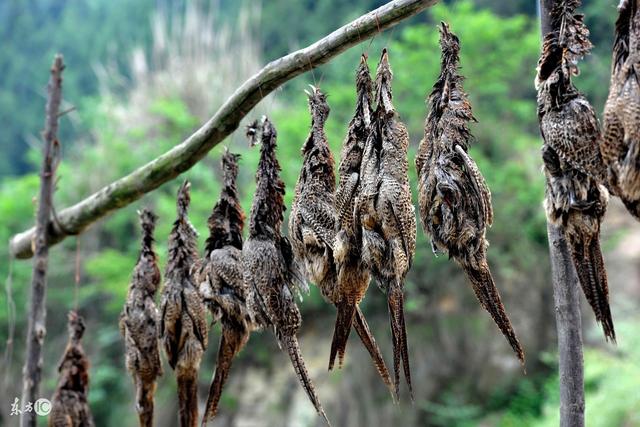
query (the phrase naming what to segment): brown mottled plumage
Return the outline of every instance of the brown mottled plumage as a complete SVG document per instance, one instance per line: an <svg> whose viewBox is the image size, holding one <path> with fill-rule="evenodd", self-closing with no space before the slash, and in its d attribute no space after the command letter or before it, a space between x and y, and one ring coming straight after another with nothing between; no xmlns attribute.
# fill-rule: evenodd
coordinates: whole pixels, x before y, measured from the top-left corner
<svg viewBox="0 0 640 427"><path fill-rule="evenodd" d="M294 254L307 278L319 286L323 296L338 308L334 344L337 336L342 334L343 344L339 349L332 343L329 368L331 370L337 353L342 361L349 332L353 324L367 348L372 354L376 367L386 374L386 378L390 384L390 378L381 354L372 336L363 315L357 308L355 296L338 289L336 264L334 258L333 247L337 230L337 222L335 202L335 187L334 160L327 142L324 126L330 110L326 100L326 95L316 88L312 88L312 93L308 93L309 97L309 106L312 119L311 132L302 148L303 164L297 184L289 224L289 233ZM359 321L354 323L357 309ZM364 290L368 284L368 272L367 277ZM343 283L343 287L351 285Z"/></svg>
<svg viewBox="0 0 640 427"><path fill-rule="evenodd" d="M156 385L156 378L162 375L162 368L159 351L158 332L159 315L155 302L155 296L160 284L161 277L157 262L157 256L153 248L155 223L157 218L151 211L145 209L139 213L142 232L141 250L133 274L124 308L120 318L120 330L125 340L125 349L126 365L133 379L136 391L136 409L138 413L140 426L153 426L154 396Z"/></svg>
<svg viewBox="0 0 640 427"><path fill-rule="evenodd" d="M219 201L215 205L208 221L210 235L206 242L205 255L199 275L199 290L215 321L221 321L222 333L220 341L215 372L211 384L202 423L204 425L215 417L222 391L228 377L233 359L247 343L251 332L258 327L247 303L248 291L243 279L242 266L242 233L245 215L240 205L236 183L238 172L238 163L239 155L226 152L222 158L224 182Z"/></svg>
<svg viewBox="0 0 640 427"><path fill-rule="evenodd" d="M542 153L547 183L545 205L548 219L562 228L570 248L577 275L585 295L603 329L607 339L615 340L615 333L609 305L607 278L599 241L600 225L606 210L608 199L607 190L599 183L604 181L605 171L599 148L601 133L594 110L587 100L573 85L571 77L578 73L577 61L589 52L591 45L588 39L588 31L583 22L583 16L574 14L580 2L576 0L565 0L558 3L551 11L553 31L545 36L536 79L538 94L538 115L544 143Z"/></svg>
<svg viewBox="0 0 640 427"><path fill-rule="evenodd" d="M619 7L619 15L616 25L615 41L613 51L612 71L609 94L604 111L604 135L600 142L600 148L608 173L608 184L610 191L621 199L629 211L636 219L640 220L640 45L640 14L638 10L637 0L621 0Z"/></svg>
<svg viewBox="0 0 640 427"><path fill-rule="evenodd" d="M366 141L361 167L361 190L357 201L356 212L362 227L362 258L380 287L387 295L393 344L395 392L397 398L399 393L400 363L404 368L404 376L413 399L404 313L404 280L409 269L415 252L416 232L416 223L409 185L407 152L409 143L409 137L405 126L398 118L392 102L391 80L392 74L386 49L384 48L376 75L376 109L374 113L371 131Z"/></svg>
<svg viewBox="0 0 640 427"><path fill-rule="evenodd" d="M165 275L165 285L162 293L160 333L169 364L176 373L178 392L180 426L185 427L196 426L198 417L197 382L199 368L203 352L206 348L208 328L206 317L206 309L196 287L195 269L199 259L197 249L197 233L188 218L187 213L190 202L190 183L186 180L178 190L177 201L177 217L169 237L168 246L168 260Z"/></svg>
<svg viewBox="0 0 640 427"><path fill-rule="evenodd" d="M465 272L482 307L487 310L508 341L522 363L524 363L524 353L506 313L489 268L486 253L488 243L485 236L486 228L492 223L493 215L490 192L483 177L473 159L467 154L472 137L468 127L469 121L475 121L469 101L463 87L463 77L459 73L459 54L460 46L458 37L450 31L447 24L442 23L440 29L440 41L442 53L441 72L428 99L429 111L425 125L425 133L419 147L416 162L419 184L419 204L421 221L424 229L430 236L434 252L442 251L455 259Z"/></svg>
<svg viewBox="0 0 640 427"><path fill-rule="evenodd" d="M74 311L70 311L68 315L68 322L69 340L58 368L59 376L58 384L51 400L52 406L48 422L49 427L90 427L95 426L88 403L89 379L88 373L89 369L89 362L81 344L81 339L85 330L84 320Z"/></svg>
<svg viewBox="0 0 640 427"><path fill-rule="evenodd" d="M250 289L251 297L255 304L257 314L262 315L267 325L273 328L280 347L288 353L299 380L318 413L328 422L305 366L296 335L301 323L301 315L294 298L300 287L307 287L295 263L290 242L281 233L281 228L284 217L284 200L285 186L279 175L280 166L276 157L276 130L268 119L264 118L261 124L254 123L247 133L252 137L252 143L256 142L260 133L261 149L260 158L256 175L257 186L250 214L249 237L243 246L242 257L243 277L245 285Z"/></svg>

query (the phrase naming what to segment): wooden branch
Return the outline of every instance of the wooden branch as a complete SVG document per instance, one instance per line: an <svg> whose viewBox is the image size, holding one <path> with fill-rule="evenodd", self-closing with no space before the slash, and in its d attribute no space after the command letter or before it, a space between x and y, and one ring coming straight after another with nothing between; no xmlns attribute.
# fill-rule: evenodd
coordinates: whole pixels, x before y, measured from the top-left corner
<svg viewBox="0 0 640 427"><path fill-rule="evenodd" d="M570 252L565 239L563 229L548 222L547 229L551 262L559 359L560 407L560 427L584 427L585 402L584 397L583 347L579 292L579 283ZM549 14L555 2L564 0L540 0L541 33L542 37L553 30Z"/></svg>
<svg viewBox="0 0 640 427"><path fill-rule="evenodd" d="M23 383L22 404L33 403L39 398L38 393L42 370L42 348L46 332L45 320L46 314L45 297L46 293L49 238L48 231L51 216L53 187L55 180L54 161L59 148L57 137L59 109L62 95L62 72L64 68L62 55L56 55L51 70L51 75L48 85L48 97L46 107L45 129L43 133L43 158L40 181L40 191L35 230L33 270L32 277L29 315L26 345L26 358L23 373ZM36 413L24 411L21 415L21 426L36 427Z"/></svg>
<svg viewBox="0 0 640 427"><path fill-rule="evenodd" d="M585 402L584 398L583 347L581 328L581 323L579 283L567 244L562 229L548 222L547 226L551 261L556 323L558 339L560 394L560 427L584 427Z"/></svg>
<svg viewBox="0 0 640 427"><path fill-rule="evenodd" d="M235 130L241 121L264 97L289 80L326 62L347 49L364 41L381 31L393 26L435 4L438 0L394 0L377 9L362 16L311 45L273 61L245 82L202 127L177 146L128 175L108 185L82 201L59 212L58 221L50 230L49 243L54 245L69 235L76 235L104 216L137 200L144 195L189 169ZM33 228L11 237L10 246L11 254L18 258L30 258L33 254L31 243L36 232Z"/></svg>

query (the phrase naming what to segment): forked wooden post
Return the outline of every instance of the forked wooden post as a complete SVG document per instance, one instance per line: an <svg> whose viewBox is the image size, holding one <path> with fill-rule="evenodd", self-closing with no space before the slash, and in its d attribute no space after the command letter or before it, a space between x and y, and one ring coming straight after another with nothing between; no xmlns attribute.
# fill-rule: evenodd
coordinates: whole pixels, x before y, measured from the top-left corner
<svg viewBox="0 0 640 427"><path fill-rule="evenodd" d="M562 229L548 222L547 227L551 263L556 322L558 341L560 397L560 427L584 427L584 411L585 413L582 331L579 292L579 283L572 260ZM552 30L549 14L555 2L563 0L540 0L541 33L543 37Z"/></svg>
<svg viewBox="0 0 640 427"><path fill-rule="evenodd" d="M51 70L46 108L45 128L43 132L43 157L40 181L40 187L34 239L33 243L34 253L28 326L26 345L26 358L23 373L23 384L22 403L23 407L30 402L34 404L40 398L38 394L42 373L42 348L46 332L45 322L46 316L46 292L49 242L49 235L48 231L51 224L52 202L53 189L55 180L55 163L59 147L57 137L59 111L62 95L62 72L64 68L63 60L61 55L56 55ZM35 427L37 423L36 415L33 410L21 412L21 427Z"/></svg>

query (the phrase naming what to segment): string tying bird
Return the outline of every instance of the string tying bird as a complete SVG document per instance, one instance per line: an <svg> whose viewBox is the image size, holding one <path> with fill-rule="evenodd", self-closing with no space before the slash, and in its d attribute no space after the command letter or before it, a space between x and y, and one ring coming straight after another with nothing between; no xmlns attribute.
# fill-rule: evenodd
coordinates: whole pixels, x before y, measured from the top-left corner
<svg viewBox="0 0 640 427"><path fill-rule="evenodd" d="M604 111L604 134L599 145L608 172L607 181L610 192L621 198L627 209L636 219L640 220L640 45L640 16L638 9L637 0L621 0L619 7L619 16L616 23L615 40L613 50L612 71L609 94Z"/></svg>
<svg viewBox="0 0 640 427"><path fill-rule="evenodd" d="M334 160L327 142L324 125L330 111L325 94L313 86L312 91L308 93L312 122L310 134L302 148L303 165L296 187L292 209L289 219L289 234L295 256L307 278L319 287L323 296L338 308L338 314L334 336L334 344L338 335L343 340L339 350L332 344L329 368L332 369L337 352L342 363L348 334L353 324L366 347L371 353L376 367L386 375L386 380L390 385L390 378L381 354L362 314L358 309L357 322L353 322L357 308L354 296L338 288L336 264L334 257L333 247L337 230L337 220L334 194L335 190ZM367 272L366 276L365 291L369 280ZM352 285L342 281L343 287ZM363 286L360 282L355 286Z"/></svg>
<svg viewBox="0 0 640 427"><path fill-rule="evenodd" d="M64 353L58 367L59 377L58 383L52 398L52 406L48 422L49 427L91 427L95 426L88 402L89 380L89 361L81 344L81 340L85 330L84 320L74 311L70 311L68 315L68 325L69 339Z"/></svg>
<svg viewBox="0 0 640 427"><path fill-rule="evenodd" d="M154 397L157 377L163 375L159 351L158 330L159 316L155 301L155 296L161 281L160 271L157 262L157 256L153 248L154 240L153 236L157 217L150 211L145 209L139 213L142 235L141 250L134 270L125 305L120 318L120 330L125 342L125 351L126 365L133 379L136 391L136 409L138 413L140 426L149 427L153 425Z"/></svg>
<svg viewBox="0 0 640 427"><path fill-rule="evenodd" d="M177 216L170 234L168 244L168 261L165 274L165 286L162 293L160 333L169 364L176 374L178 390L180 426L185 427L196 427L198 416L197 379L202 355L207 346L208 325L206 319L206 309L196 287L195 274L199 259L197 248L197 232L190 222L187 214L190 201L190 183L186 180L179 188L177 198Z"/></svg>
<svg viewBox="0 0 640 427"><path fill-rule="evenodd" d="M356 207L356 214L361 224L362 236L362 258L367 267L376 279L378 285L387 295L394 356L394 374L396 399L399 393L400 367L402 362L404 374L410 394L413 399L404 313L404 280L410 268L415 249L416 235L416 223L409 185L407 152L409 143L408 133L405 126L398 118L393 104L391 87L392 75L387 50L383 49L376 76L376 108L374 112L372 126L366 142L361 165L361 188Z"/></svg>
<svg viewBox="0 0 640 427"><path fill-rule="evenodd" d="M419 203L421 222L426 233L430 236L434 253L445 252L462 267L482 307L487 310L513 349L520 361L524 364L524 353L507 315L490 271L486 254L488 243L485 236L486 228L492 224L493 216L490 192L483 177L468 151L472 137L467 123L475 121L469 101L463 87L463 77L459 73L459 61L460 43L458 37L450 31L449 26L443 22L440 27L441 63L440 75L428 98L429 111L425 125L424 136L420 143L416 160L419 183Z"/></svg>
<svg viewBox="0 0 640 427"><path fill-rule="evenodd" d="M242 254L243 277L245 285L251 289L251 296L255 302L256 310L265 320L267 325L273 328L280 347L287 352L300 383L319 414L330 424L317 396L304 362L296 335L301 325L301 314L295 302L295 295L302 290L309 291L306 283L294 260L293 250L288 239L281 235L281 228L284 217L284 200L285 186L280 177L280 166L276 157L276 129L268 119L264 118L261 124L255 123L249 127L247 134L251 139L252 145L261 140L260 158L256 175L257 188L251 208L249 226L249 236L243 247Z"/></svg>
<svg viewBox="0 0 640 427"><path fill-rule="evenodd" d="M598 145L602 136L594 110L587 100L573 85L571 77L578 73L577 61L591 50L589 32L583 22L584 17L574 13L580 2L576 0L564 0L555 5L551 12L553 31L545 36L536 79L538 94L538 117L544 142L542 154L547 182L545 204L547 216L552 223L562 228L570 249L574 265L583 291L594 312L597 321L601 323L606 338L615 341L615 333L609 305L607 278L599 241L600 227L608 202L608 193L600 183L605 181L605 169Z"/></svg>
<svg viewBox="0 0 640 427"><path fill-rule="evenodd" d="M238 160L240 156L227 151L222 157L223 177L223 186L219 200L215 205L208 220L209 236L205 245L205 254L198 279L200 293L213 316L214 322L221 321L222 330L215 371L210 387L202 426L215 417L222 391L228 377L233 359L247 343L251 332L260 327L248 304L249 291L243 280L242 263L242 234L245 216L240 204L236 182L238 175Z"/></svg>

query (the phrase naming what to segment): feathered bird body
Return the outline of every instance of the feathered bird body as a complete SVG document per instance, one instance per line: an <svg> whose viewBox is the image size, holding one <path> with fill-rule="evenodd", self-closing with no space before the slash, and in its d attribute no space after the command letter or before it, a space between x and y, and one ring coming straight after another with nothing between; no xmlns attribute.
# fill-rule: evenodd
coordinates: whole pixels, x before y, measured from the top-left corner
<svg viewBox="0 0 640 427"><path fill-rule="evenodd" d="M266 117L259 126L256 122L249 130L248 134L259 135L261 144L260 158L256 175L257 186L250 214L249 237L243 246L242 255L243 278L246 286L251 288L251 294L257 313L262 315L267 325L273 328L280 347L288 353L299 380L318 413L327 419L318 398L301 354L296 334L301 324L301 314L295 302L296 293L307 285L293 258L293 250L290 243L281 233L281 228L284 217L284 200L285 186L280 177L280 166L276 157L276 129Z"/></svg>
<svg viewBox="0 0 640 427"><path fill-rule="evenodd" d="M356 72L356 108L355 113L349 124L347 136L343 144L339 169L339 179L335 199L335 207L337 215L336 228L337 232L334 242L334 255L337 273L336 298L337 316L332 345L329 368L332 369L336 354L339 358L339 364L343 359L349 334L356 315L363 317L359 311L358 306L364 297L370 282L370 273L361 258L362 244L362 234L359 219L354 212L361 185L361 169L364 147L371 129L373 116L372 101L372 83L365 55L362 55L359 67ZM390 380L383 363L376 362L376 366L386 382ZM374 353L380 353L372 337L374 348L365 344L375 361Z"/></svg>
<svg viewBox="0 0 640 427"><path fill-rule="evenodd" d="M640 14L638 10L637 0L622 0L619 6L619 15L616 25L616 32L613 52L612 71L609 94L604 111L604 133L600 146L603 158L607 166L609 190L615 195L620 197L631 214L640 220L640 51L639 47L640 31Z"/></svg>
<svg viewBox="0 0 640 427"><path fill-rule="evenodd" d="M199 260L197 249L197 232L190 222L187 213L190 202L190 183L186 180L179 189L177 199L177 217L170 234L168 244L168 260L165 276L165 285L162 293L160 333L169 364L176 373L180 411L180 425L189 427L197 425L198 412L197 389L197 378L202 355L207 346L208 330L205 305L198 292L195 275Z"/></svg>
<svg viewBox="0 0 640 427"><path fill-rule="evenodd" d="M242 234L245 216L240 204L236 182L238 175L238 155L226 152L222 158L224 182L220 198L214 207L208 220L209 234L205 247L205 256L202 262L198 278L200 294L213 316L214 321L221 321L222 335L220 341L215 372L211 384L203 420L204 425L216 415L223 387L226 383L233 359L247 343L251 332L259 327L248 303L249 291L243 280L242 263Z"/></svg>
<svg viewBox="0 0 640 427"><path fill-rule="evenodd" d="M81 341L85 328L84 321L74 310L68 313L68 323L69 339L63 356L58 366L59 378L57 386L52 398L52 406L48 423L49 427L94 427L94 423L88 402L89 380L89 361L82 346Z"/></svg>
<svg viewBox="0 0 640 427"><path fill-rule="evenodd" d="M324 126L330 110L326 100L326 95L316 88L312 88L309 98L309 106L312 119L311 132L302 148L303 165L296 188L290 219L289 232L295 256L302 266L307 278L318 285L324 297L338 308L334 338L331 350L329 367L331 370L337 353L342 364L349 332L353 324L372 356L374 363L383 376L383 380L390 382L390 378L382 357L364 317L357 307L354 295L346 293L344 287L339 288L337 265L333 250L338 223L335 199L335 187L334 160L327 142ZM366 283L359 276L357 286L363 286L365 291L369 281L367 273ZM356 312L358 320L354 323ZM342 285L350 286L342 281ZM341 344L335 345L338 340Z"/></svg>
<svg viewBox="0 0 640 427"><path fill-rule="evenodd" d="M394 351L395 392L397 397L399 389L400 362L403 366L405 378L411 394L412 391L404 315L404 299L403 290L405 277L410 267L415 250L416 234L416 223L409 185L407 152L409 140L406 128L398 118L393 105L391 87L392 74L386 49L382 53L376 76L376 106L373 123L365 145L361 168L361 189L357 204L357 213L362 226L362 258L380 287L387 295Z"/></svg>
<svg viewBox="0 0 640 427"><path fill-rule="evenodd" d="M336 230L336 219L334 198L335 188L334 160L327 141L324 126L330 110L326 100L326 95L314 87L309 95L309 105L312 121L310 133L302 148L303 164L295 189L295 194L289 218L289 235L294 255L307 279L316 284L325 298L331 301L335 301L336 274L333 253L333 247Z"/></svg>
<svg viewBox="0 0 640 427"><path fill-rule="evenodd" d="M595 111L583 95L576 89L571 80L572 76L578 74L577 61L589 52L591 45L588 38L588 32L581 15L576 15L575 10L579 5L579 0L566 0L557 4L551 11L553 31L545 36L536 81L538 92L538 115L544 143L542 152L547 183L545 205L548 219L562 228L570 249L577 274L584 293L608 339L615 340L615 334L609 306L607 278L599 241L600 227L608 201L607 190L600 184L605 178L605 170L599 146L602 137Z"/></svg>
<svg viewBox="0 0 640 427"><path fill-rule="evenodd" d="M134 270L125 305L120 320L120 329L125 341L126 366L133 378L136 391L136 405L140 426L152 426L154 405L153 397L156 389L156 378L162 374L158 337L159 314L155 302L155 297L161 280L160 271L157 264L157 256L153 247L154 239L153 235L157 218L151 211L145 209L139 214L142 231L142 240L140 254Z"/></svg>
<svg viewBox="0 0 640 427"><path fill-rule="evenodd" d="M446 253L457 261L465 272L481 305L487 310L508 341L520 360L524 363L524 353L506 313L489 268L486 252L488 245L485 235L487 226L492 225L493 215L490 191L476 164L467 152L472 138L468 123L475 120L470 103L463 88L463 77L459 73L459 57L460 45L458 37L451 32L447 24L442 23L440 29L440 41L442 53L441 72L428 99L429 111L426 121L424 137L420 143L416 160L419 183L419 204L421 221L424 229L430 236L434 251Z"/></svg>

